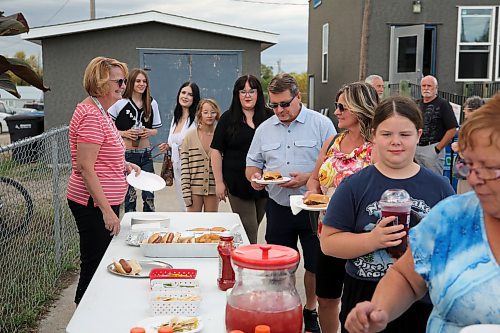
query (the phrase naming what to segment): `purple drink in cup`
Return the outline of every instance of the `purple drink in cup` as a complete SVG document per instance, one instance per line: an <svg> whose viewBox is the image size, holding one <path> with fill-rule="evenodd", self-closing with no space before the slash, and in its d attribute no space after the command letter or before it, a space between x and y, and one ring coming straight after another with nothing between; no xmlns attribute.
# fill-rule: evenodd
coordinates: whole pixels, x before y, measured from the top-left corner
<svg viewBox="0 0 500 333"><path fill-rule="evenodd" d="M401 239L402 241L399 245L387 248L387 252L394 258L398 258L402 256L406 250L407 246L408 233L410 222L410 217L412 202L410 195L405 190L399 189L388 189L382 195L379 204L383 218L391 216L395 216L397 218L393 221L393 225L403 224L406 235Z"/></svg>

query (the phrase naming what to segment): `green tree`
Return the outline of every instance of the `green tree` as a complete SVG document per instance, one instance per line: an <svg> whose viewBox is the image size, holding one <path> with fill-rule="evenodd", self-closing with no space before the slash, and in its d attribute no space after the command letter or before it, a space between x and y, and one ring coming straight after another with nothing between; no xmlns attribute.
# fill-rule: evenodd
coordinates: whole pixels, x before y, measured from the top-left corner
<svg viewBox="0 0 500 333"><path fill-rule="evenodd" d="M307 72L297 73L293 72L289 74L291 75L297 80L299 87L299 91L301 92L302 102L307 105L308 101L308 76Z"/></svg>
<svg viewBox="0 0 500 333"><path fill-rule="evenodd" d="M264 92L267 92L267 89L269 84L271 80L274 76L274 71L272 66L268 66L264 64L261 64L261 82Z"/></svg>
<svg viewBox="0 0 500 333"><path fill-rule="evenodd" d="M33 55L32 55L27 58L25 52L23 51L19 51L14 54L14 58L24 62L29 65L36 75L38 75L43 81L43 73L42 69L39 64L39 60L37 56ZM12 83L13 82L18 86L26 86L31 85L13 73L11 76Z"/></svg>
<svg viewBox="0 0 500 333"><path fill-rule="evenodd" d="M33 70L27 62L16 58L8 58L0 54L0 87L17 97L20 98L20 94L18 92L10 74L8 72L12 73L28 83L45 92L49 90L49 87L44 86L42 78ZM0 36L8 36L17 35L29 31L29 27L23 15L19 13L8 16L3 16L4 12L0 11Z"/></svg>

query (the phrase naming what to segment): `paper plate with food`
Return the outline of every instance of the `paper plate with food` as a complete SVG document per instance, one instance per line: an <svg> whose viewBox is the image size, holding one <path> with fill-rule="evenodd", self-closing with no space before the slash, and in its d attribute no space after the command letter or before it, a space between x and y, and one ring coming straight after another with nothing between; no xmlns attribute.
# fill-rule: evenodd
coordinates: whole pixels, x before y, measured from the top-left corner
<svg viewBox="0 0 500 333"><path fill-rule="evenodd" d="M161 316L151 317L144 319L137 323L137 326L144 327L147 333L157 333L160 327L168 326L172 327L173 331L174 332L193 333L202 331L203 325L200 317L190 317L170 315L165 316Z"/></svg>
<svg viewBox="0 0 500 333"><path fill-rule="evenodd" d="M151 260L120 259L117 261L113 259L113 262L107 266L107 269L110 273L121 276L135 278L149 278L149 274L153 268L171 268L173 267L169 264L161 261Z"/></svg>
<svg viewBox="0 0 500 333"><path fill-rule="evenodd" d="M291 178L282 176L280 172L278 171L265 171L262 175L262 179L252 179L252 181L254 181L259 184L265 185L274 184L280 184L285 183L291 180Z"/></svg>
<svg viewBox="0 0 500 333"><path fill-rule="evenodd" d="M307 198L302 198L304 196L296 197L295 201L295 205L300 208L304 210L313 211L322 211L327 209L329 201L329 197L327 195L319 194L309 194Z"/></svg>

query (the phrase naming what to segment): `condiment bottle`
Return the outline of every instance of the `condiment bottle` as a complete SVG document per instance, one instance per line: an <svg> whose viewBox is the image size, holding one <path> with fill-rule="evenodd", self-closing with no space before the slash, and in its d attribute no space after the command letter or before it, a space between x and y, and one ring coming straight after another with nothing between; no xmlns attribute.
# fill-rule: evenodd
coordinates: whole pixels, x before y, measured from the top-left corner
<svg viewBox="0 0 500 333"><path fill-rule="evenodd" d="M259 325L255 327L255 333L271 333L271 330L269 326L265 325Z"/></svg>
<svg viewBox="0 0 500 333"><path fill-rule="evenodd" d="M220 240L217 248L219 255L219 275L217 280L219 289L224 291L228 289L233 287L235 282L235 274L233 269L231 265L231 251L235 249L233 240L234 236L227 232L225 232L220 235Z"/></svg>
<svg viewBox="0 0 500 333"><path fill-rule="evenodd" d="M132 329L131 327L130 333L145 333L145 329L141 327L133 327Z"/></svg>
<svg viewBox="0 0 500 333"><path fill-rule="evenodd" d="M158 328L158 333L172 333L174 332L172 327L170 326L163 326Z"/></svg>

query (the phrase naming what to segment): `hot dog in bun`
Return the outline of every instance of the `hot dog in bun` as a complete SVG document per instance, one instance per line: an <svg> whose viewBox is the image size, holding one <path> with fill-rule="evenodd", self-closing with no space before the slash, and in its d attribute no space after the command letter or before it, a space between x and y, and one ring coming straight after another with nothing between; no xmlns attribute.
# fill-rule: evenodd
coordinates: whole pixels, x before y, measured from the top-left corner
<svg viewBox="0 0 500 333"><path fill-rule="evenodd" d="M136 275L140 273L142 269L141 265L135 260L130 260L120 259L118 262L114 261L113 262L114 267L116 272L126 275Z"/></svg>
<svg viewBox="0 0 500 333"><path fill-rule="evenodd" d="M148 238L147 243L160 243L162 240L162 235L161 237L160 233L155 232Z"/></svg>
<svg viewBox="0 0 500 333"><path fill-rule="evenodd" d="M303 199L303 203L307 205L308 206L312 206L318 208L326 208L328 204L329 200L329 197L325 195L321 194L309 194L307 198Z"/></svg>

